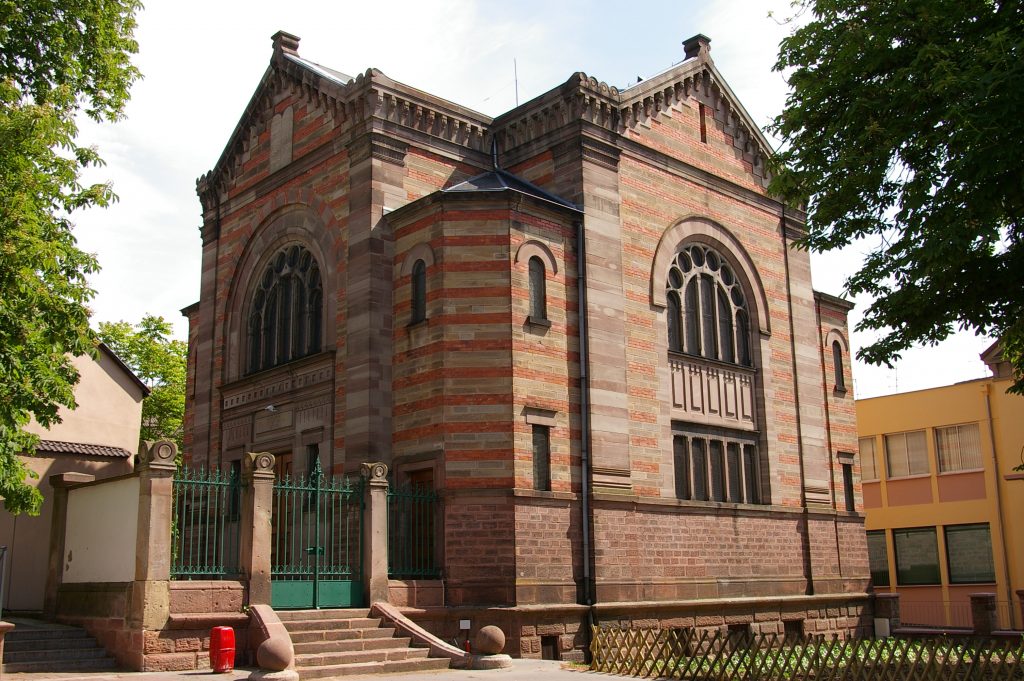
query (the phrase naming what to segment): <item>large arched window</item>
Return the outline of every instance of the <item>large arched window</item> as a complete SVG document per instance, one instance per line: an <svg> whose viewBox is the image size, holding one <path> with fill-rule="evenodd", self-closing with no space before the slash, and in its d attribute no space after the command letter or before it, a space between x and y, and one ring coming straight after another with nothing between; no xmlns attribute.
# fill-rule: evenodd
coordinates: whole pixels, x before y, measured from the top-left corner
<svg viewBox="0 0 1024 681"><path fill-rule="evenodd" d="M670 266L666 282L668 346L672 350L729 363L751 366L749 318L745 296L733 270L715 250L703 244L691 244L678 253Z"/></svg>
<svg viewBox="0 0 1024 681"><path fill-rule="evenodd" d="M252 373L268 369L319 351L321 347L323 308L323 291L319 265L308 250L299 244L291 244L280 250L269 262L261 275L249 308L247 372Z"/></svg>

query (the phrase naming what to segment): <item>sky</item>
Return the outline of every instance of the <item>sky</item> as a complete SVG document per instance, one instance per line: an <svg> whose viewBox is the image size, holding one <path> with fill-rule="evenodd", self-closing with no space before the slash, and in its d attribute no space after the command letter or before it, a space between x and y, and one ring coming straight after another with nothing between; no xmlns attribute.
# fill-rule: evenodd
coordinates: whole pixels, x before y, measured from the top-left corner
<svg viewBox="0 0 1024 681"><path fill-rule="evenodd" d="M145 77L133 87L125 119L114 124L81 123L81 142L97 147L107 165L84 176L88 182L111 182L120 199L113 207L73 215L80 247L97 255L103 270L90 280L97 293L91 304L94 321L136 321L149 312L173 321L177 338L186 338L187 325L178 310L198 300L200 276L200 206L194 181L214 166L271 59L271 36L279 29L299 36L301 56L354 76L372 67L399 81L492 116L553 88L579 70L621 89L683 60L682 40L700 32L710 37L713 61L757 124L764 126L783 109L787 87L783 75L772 71L779 41L789 32L790 0L650 0L642 4L578 0L497 2L481 0L400 0L309 2L150 0L138 18L136 62ZM858 398L926 388L981 377L989 373L977 357L992 341L961 332L937 347L910 350L893 370L854 363L854 391ZM857 270L862 254L855 248L811 258L814 288L841 296L845 278ZM853 351L872 341L870 334L852 332ZM851 331L860 317L856 307L850 320ZM854 300L862 310L869 300Z"/></svg>

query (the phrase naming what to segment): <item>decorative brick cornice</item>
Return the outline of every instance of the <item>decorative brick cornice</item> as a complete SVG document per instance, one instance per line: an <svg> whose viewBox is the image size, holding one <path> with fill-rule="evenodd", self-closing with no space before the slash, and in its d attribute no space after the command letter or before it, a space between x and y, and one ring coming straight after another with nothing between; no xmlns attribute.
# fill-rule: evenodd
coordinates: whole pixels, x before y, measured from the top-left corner
<svg viewBox="0 0 1024 681"><path fill-rule="evenodd" d="M502 154L536 140L553 130L574 122L583 121L620 135L639 126L649 125L651 121L685 104L689 100L704 104L730 137L735 147L751 165L753 174L766 184L768 180L767 161L773 151L717 70L707 54L698 50L700 56L687 60L670 70L622 91L581 72L577 72L561 86L495 119L492 128Z"/></svg>
<svg viewBox="0 0 1024 681"><path fill-rule="evenodd" d="M225 194L242 167L242 161L251 145L269 125L273 114L273 103L281 94L289 92L301 98L310 106L324 112L326 124L332 124L340 130L376 119L431 136L470 150L484 151L484 135L491 118L393 81L378 70L371 68L344 83L338 75L298 56L298 37L281 33L274 36L275 49L269 65L214 168L197 180L197 190L205 208L214 205L213 197ZM398 150L385 144L371 150L375 157L391 162L397 161Z"/></svg>

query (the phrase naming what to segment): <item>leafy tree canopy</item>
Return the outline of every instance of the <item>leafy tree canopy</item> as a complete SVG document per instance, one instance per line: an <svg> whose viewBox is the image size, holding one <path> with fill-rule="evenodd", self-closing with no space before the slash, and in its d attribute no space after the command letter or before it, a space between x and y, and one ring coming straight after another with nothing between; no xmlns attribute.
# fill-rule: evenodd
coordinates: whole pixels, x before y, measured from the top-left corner
<svg viewBox="0 0 1024 681"><path fill-rule="evenodd" d="M33 416L43 427L56 423L58 406L75 407L73 387L78 378L69 357L93 351L95 340L89 328L86 304L93 294L85 277L98 269L95 257L78 250L68 217L75 209L106 205L115 198L107 185L84 186L79 180L80 169L102 163L95 151L76 142L76 115L83 111L95 120L114 120L121 116L131 84L140 76L129 57L138 49L133 37L138 0L0 0L0 269L0 433L0 494L8 511L37 513L42 500L38 491L24 483L27 471L16 455L33 452L38 439L22 430Z"/></svg>
<svg viewBox="0 0 1024 681"><path fill-rule="evenodd" d="M1024 3L1001 0L802 0L796 3L809 21L782 41L775 69L787 73L791 90L785 107L770 129L785 141L770 189L792 203L806 204L808 233L802 245L818 252L839 248L863 238L873 246L860 270L846 281L849 294L869 294L873 299L857 329L882 331L880 339L857 352L868 363L889 365L915 343L936 344L958 328L999 337L1018 378L1013 390L1024 389L1024 250L1021 243L1024 185L1020 150L1024 132Z"/></svg>
<svg viewBox="0 0 1024 681"><path fill-rule="evenodd" d="M98 336L110 349L122 359L152 391L142 404L142 440L169 439L175 441L182 452L183 423L185 396L187 345L184 341L173 339L171 324L159 316L147 315L138 323L133 325L123 321L114 323L102 322L99 326Z"/></svg>

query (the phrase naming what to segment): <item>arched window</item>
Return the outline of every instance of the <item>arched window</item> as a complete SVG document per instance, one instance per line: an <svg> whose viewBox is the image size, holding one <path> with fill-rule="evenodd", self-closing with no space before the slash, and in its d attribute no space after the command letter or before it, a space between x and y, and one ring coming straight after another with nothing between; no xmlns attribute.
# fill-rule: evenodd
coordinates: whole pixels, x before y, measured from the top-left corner
<svg viewBox="0 0 1024 681"><path fill-rule="evenodd" d="M715 250L702 244L692 244L680 251L673 260L668 273L666 284L668 343L669 349L733 364L751 366L749 317L744 294L733 270Z"/></svg>
<svg viewBox="0 0 1024 681"><path fill-rule="evenodd" d="M842 347L839 341L837 340L832 343L834 371L835 389L839 391L845 391L844 369L843 364Z"/></svg>
<svg viewBox="0 0 1024 681"><path fill-rule="evenodd" d="M546 308L546 276L545 267L540 257L534 256L529 259L529 290L530 310L529 314L531 321L541 321L547 319Z"/></svg>
<svg viewBox="0 0 1024 681"><path fill-rule="evenodd" d="M285 247L272 258L262 273L249 309L247 373L252 373L270 368L321 351L321 339L323 295L319 265L308 250L297 243Z"/></svg>
<svg viewBox="0 0 1024 681"><path fill-rule="evenodd" d="M423 259L419 259L414 264L411 273L411 316L410 323L414 324L426 320L426 265Z"/></svg>

